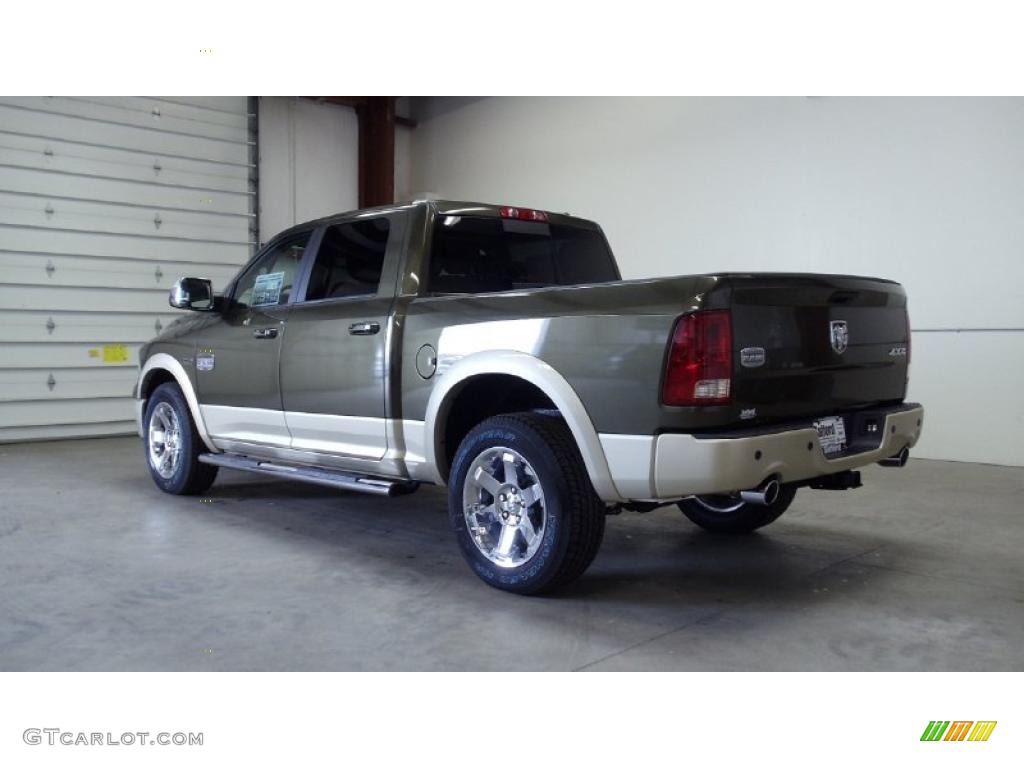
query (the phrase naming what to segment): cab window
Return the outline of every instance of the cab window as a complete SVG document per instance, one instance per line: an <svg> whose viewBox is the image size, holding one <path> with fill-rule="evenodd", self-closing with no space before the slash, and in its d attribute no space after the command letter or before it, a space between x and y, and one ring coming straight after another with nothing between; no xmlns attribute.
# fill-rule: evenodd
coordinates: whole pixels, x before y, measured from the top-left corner
<svg viewBox="0 0 1024 768"><path fill-rule="evenodd" d="M449 215L440 218L435 226L427 283L428 293L435 295L482 293L611 282L619 279L609 247L600 231L577 226L473 216Z"/></svg>
<svg viewBox="0 0 1024 768"><path fill-rule="evenodd" d="M311 270L305 298L308 301L376 294L379 288L390 229L390 223L387 217L378 217L331 225L325 232Z"/></svg>
<svg viewBox="0 0 1024 768"><path fill-rule="evenodd" d="M295 286L303 254L311 234L307 232L282 240L256 259L239 279L233 292L233 301L236 306L244 308L272 307L287 304Z"/></svg>

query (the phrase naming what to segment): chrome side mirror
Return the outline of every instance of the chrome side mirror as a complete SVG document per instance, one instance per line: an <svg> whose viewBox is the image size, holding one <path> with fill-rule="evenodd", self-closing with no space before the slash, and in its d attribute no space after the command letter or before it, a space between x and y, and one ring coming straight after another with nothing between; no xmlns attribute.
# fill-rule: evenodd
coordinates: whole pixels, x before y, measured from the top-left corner
<svg viewBox="0 0 1024 768"><path fill-rule="evenodd" d="M181 309L187 309L195 311L212 311L214 307L214 298L211 280L189 277L184 277L177 280L170 290L169 299L170 306Z"/></svg>

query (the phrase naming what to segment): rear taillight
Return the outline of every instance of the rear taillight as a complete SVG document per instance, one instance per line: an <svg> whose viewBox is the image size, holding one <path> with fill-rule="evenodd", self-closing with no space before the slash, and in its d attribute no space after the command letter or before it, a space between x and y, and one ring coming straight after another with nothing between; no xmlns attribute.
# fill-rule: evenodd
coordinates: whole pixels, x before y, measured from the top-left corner
<svg viewBox="0 0 1024 768"><path fill-rule="evenodd" d="M504 218L515 219L529 221L548 222L548 215L543 211L538 210L506 206L500 208L500 215Z"/></svg>
<svg viewBox="0 0 1024 768"><path fill-rule="evenodd" d="M729 403L732 377L732 342L731 319L729 310L708 310L686 315L679 319L673 332L663 384L662 400L665 405L682 406L719 405Z"/></svg>

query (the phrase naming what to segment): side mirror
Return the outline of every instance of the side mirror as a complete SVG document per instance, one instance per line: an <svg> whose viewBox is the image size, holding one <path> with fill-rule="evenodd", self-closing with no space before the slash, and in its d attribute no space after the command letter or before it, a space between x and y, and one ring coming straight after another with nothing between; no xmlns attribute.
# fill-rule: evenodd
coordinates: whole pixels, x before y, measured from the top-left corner
<svg viewBox="0 0 1024 768"><path fill-rule="evenodd" d="M169 292L169 305L175 308L197 311L212 311L214 307L214 298L211 280L188 277L184 277L177 280Z"/></svg>

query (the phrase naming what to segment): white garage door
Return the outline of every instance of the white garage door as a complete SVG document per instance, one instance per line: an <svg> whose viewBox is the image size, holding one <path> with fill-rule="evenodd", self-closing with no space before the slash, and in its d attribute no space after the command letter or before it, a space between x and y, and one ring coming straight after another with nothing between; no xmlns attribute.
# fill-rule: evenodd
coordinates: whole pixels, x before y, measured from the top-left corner
<svg viewBox="0 0 1024 768"><path fill-rule="evenodd" d="M0 442L126 433L134 429L130 396L136 373L138 347L175 318L166 298L169 287L179 275L210 277L221 289L251 254L256 235L254 142L247 98L47 97L43 98L0 98Z"/></svg>

